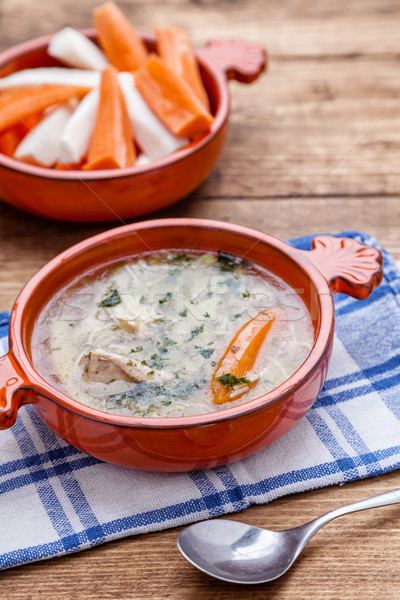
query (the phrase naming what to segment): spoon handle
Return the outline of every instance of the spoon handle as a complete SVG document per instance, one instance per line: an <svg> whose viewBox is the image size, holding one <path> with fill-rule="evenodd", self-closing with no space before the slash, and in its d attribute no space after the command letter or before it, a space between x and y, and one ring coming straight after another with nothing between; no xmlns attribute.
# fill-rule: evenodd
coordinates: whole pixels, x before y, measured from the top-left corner
<svg viewBox="0 0 400 600"><path fill-rule="evenodd" d="M303 530L306 535L303 547L314 534L323 526L330 521L336 518L346 514L363 510L380 507L388 505L400 503L400 489L396 489L391 491L375 496L350 504L337 508L298 528Z"/></svg>

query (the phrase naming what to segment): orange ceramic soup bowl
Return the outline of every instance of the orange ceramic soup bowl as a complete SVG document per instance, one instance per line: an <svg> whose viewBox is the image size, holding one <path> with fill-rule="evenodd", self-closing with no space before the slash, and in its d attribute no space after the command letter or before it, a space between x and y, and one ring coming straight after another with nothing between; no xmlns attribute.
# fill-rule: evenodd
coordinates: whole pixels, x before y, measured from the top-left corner
<svg viewBox="0 0 400 600"><path fill-rule="evenodd" d="M380 281L382 273L380 252L350 239L321 236L314 238L312 251L300 251L273 237L241 226L199 219L167 219L143 222L113 229L88 239L70 248L49 262L25 285L16 302L11 315L9 334L10 350L0 361L0 428L13 426L20 405L32 404L39 417L62 438L83 451L105 461L133 468L157 471L178 471L207 468L241 459L265 447L280 437L298 422L312 405L325 381L332 344L334 325L334 309L332 294L339 291L364 299ZM99 268L146 252L177 248L208 251L222 251L245 258L279 276L300 294L311 316L314 328L314 346L304 363L289 379L269 393L237 406L225 408L216 412L185 417L165 418L133 417L112 415L88 407L70 398L45 381L33 367L30 343L33 328L40 312L56 292L66 285Z"/></svg>
<svg viewBox="0 0 400 600"><path fill-rule="evenodd" d="M227 132L230 103L227 79L234 79L246 83L254 81L266 66L266 53L260 46L236 40L224 41L213 40L208 46L198 49L196 53L214 117L210 131L179 151L143 166L118 169L89 171L57 170L24 163L0 153L0 198L17 207L33 213L52 218L73 221L100 221L121 220L153 212L171 204L190 193L206 178L215 165L223 148ZM16 46L0 54L0 78L22 69L63 65L47 55L46 49L52 36L46 36ZM92 40L96 40L94 30L85 30L84 34ZM144 37L149 48L154 50L154 40Z"/></svg>

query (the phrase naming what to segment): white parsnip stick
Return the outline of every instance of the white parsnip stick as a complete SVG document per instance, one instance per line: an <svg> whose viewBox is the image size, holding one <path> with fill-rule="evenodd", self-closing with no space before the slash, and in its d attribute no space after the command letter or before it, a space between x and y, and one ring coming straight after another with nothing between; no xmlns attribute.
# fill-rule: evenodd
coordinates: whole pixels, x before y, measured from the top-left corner
<svg viewBox="0 0 400 600"><path fill-rule="evenodd" d="M121 72L119 76L120 85L124 95L128 113L132 123L137 143L150 160L157 160L181 148L189 143L189 140L173 135L161 122L154 114L148 106L134 85L134 78L132 74L127 72Z"/></svg>
<svg viewBox="0 0 400 600"><path fill-rule="evenodd" d="M60 145L61 137L67 122L71 115L73 110L72 103L68 103L60 107L46 117L34 128L25 136L16 149L14 154L15 158L47 167L53 166L57 161L59 157Z"/></svg>
<svg viewBox="0 0 400 600"><path fill-rule="evenodd" d="M53 36L47 49L48 54L69 66L84 69L103 70L109 63L105 55L96 44L95 44L84 35L78 31L70 27L65 27Z"/></svg>
<svg viewBox="0 0 400 600"><path fill-rule="evenodd" d="M96 119L99 100L99 89L94 89L86 95L77 107L67 122L61 138L60 149L60 162L65 163L79 163L87 153Z"/></svg>

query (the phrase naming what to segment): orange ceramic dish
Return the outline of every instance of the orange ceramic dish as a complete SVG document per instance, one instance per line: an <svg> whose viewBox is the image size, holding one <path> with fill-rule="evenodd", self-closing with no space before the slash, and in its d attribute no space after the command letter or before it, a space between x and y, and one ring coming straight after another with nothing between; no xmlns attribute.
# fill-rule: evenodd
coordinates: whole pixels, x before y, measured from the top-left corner
<svg viewBox="0 0 400 600"><path fill-rule="evenodd" d="M381 279L381 255L376 249L362 245L351 239L322 236L314 238L312 251L300 251L271 236L243 227L220 222L192 219L168 219L149 221L113 229L75 245L52 260L30 280L19 295L11 315L9 339L10 347L9 354L0 359L0 428L13 426L20 405L32 404L39 417L58 435L81 450L108 462L139 469L158 471L177 471L207 468L241 459L265 447L280 437L297 423L312 405L325 381L332 344L334 324L334 309L332 294L340 291L361 299L368 296ZM243 404L212 413L172 418L151 418L111 415L88 407L71 399L47 383L33 368L30 347L32 329L41 310L56 291L94 268L130 258L145 251L177 248L216 251L220 250L250 260L282 278L300 294L310 312L315 332L313 349L301 367L284 383L269 393Z"/></svg>
<svg viewBox="0 0 400 600"><path fill-rule="evenodd" d="M0 198L21 209L50 218L72 221L100 221L121 220L153 212L171 204L190 193L206 178L217 162L226 138L230 103L227 79L234 79L246 83L254 81L266 66L266 52L258 45L235 40L225 41L215 40L206 47L198 49L196 53L214 117L211 130L184 148L166 157L143 166L109 170L84 171L57 170L27 164L0 153ZM0 78L22 69L39 67L60 66L58 61L48 56L45 51L52 36L46 36L14 47L0 54ZM154 39L144 38L150 49L154 49ZM82 31L91 39L95 39L94 30Z"/></svg>

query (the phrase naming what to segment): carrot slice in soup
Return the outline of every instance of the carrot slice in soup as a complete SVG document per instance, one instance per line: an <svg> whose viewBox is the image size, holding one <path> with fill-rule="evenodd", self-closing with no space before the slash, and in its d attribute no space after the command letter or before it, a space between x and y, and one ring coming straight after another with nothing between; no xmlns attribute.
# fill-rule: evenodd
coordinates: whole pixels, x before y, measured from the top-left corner
<svg viewBox="0 0 400 600"><path fill-rule="evenodd" d="M27 117L33 114L40 112L46 108L57 103L66 101L74 97L83 97L89 90L89 88L78 87L74 86L48 85L38 86L20 89L16 91L5 92L0 95L0 131L12 126L22 121Z"/></svg>
<svg viewBox="0 0 400 600"><path fill-rule="evenodd" d="M94 9L93 14L94 25L98 33L100 43L107 55L111 63L120 71L129 71L137 69L146 60L148 53L145 45L137 34L129 21L114 2L108 2Z"/></svg>
<svg viewBox="0 0 400 600"><path fill-rule="evenodd" d="M96 121L88 153L87 162L83 169L104 169L121 168L134 165L136 156L133 140L133 130L128 116L124 98L120 88L116 69L110 65L102 73L99 102Z"/></svg>
<svg viewBox="0 0 400 600"><path fill-rule="evenodd" d="M157 43L157 50L166 65L175 73L182 77L194 92L208 112L210 108L208 96L202 81L199 68L188 33L185 30L177 28L155 28L155 32Z"/></svg>
<svg viewBox="0 0 400 600"><path fill-rule="evenodd" d="M266 311L261 311L257 316L249 321L236 333L219 362L212 378L211 387L213 395L213 402L217 404L221 404L238 399L247 393L258 381L251 381L246 377L253 367L265 339L275 319L275 317ZM234 386L246 384L242 391ZM230 393L236 389L234 397L230 397Z"/></svg>
<svg viewBox="0 0 400 600"><path fill-rule="evenodd" d="M145 64L140 67L134 76L136 86L149 106L170 131L179 136L192 137L207 131L213 121L213 117L204 107L187 83L170 69L164 63L158 56L151 54Z"/></svg>

